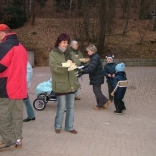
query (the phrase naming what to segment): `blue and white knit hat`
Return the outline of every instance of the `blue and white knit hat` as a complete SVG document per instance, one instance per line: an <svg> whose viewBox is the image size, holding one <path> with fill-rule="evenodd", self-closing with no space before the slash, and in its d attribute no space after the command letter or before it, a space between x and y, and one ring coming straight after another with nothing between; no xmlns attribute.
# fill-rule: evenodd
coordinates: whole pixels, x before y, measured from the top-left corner
<svg viewBox="0 0 156 156"><path fill-rule="evenodd" d="M125 69L125 64L121 62L122 63L117 64L115 68L116 72L124 71Z"/></svg>

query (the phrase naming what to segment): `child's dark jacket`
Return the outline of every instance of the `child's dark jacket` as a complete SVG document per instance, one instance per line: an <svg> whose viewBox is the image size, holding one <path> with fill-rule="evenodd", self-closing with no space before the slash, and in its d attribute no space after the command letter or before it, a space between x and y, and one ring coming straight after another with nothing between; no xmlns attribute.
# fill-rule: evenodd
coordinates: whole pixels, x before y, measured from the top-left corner
<svg viewBox="0 0 156 156"><path fill-rule="evenodd" d="M104 73L104 77L105 75L108 83L113 83L113 79L115 78L111 77L108 77L108 74L112 75L116 73L115 69L116 63L112 62L113 63L107 63L104 67L103 71Z"/></svg>
<svg viewBox="0 0 156 156"><path fill-rule="evenodd" d="M124 72L117 72L115 75L115 77L113 83L113 91L116 86L119 80L120 81L127 80L126 75L127 74L123 71ZM118 88L115 93L114 96L114 98L119 99L123 99L126 91L126 87L118 87Z"/></svg>

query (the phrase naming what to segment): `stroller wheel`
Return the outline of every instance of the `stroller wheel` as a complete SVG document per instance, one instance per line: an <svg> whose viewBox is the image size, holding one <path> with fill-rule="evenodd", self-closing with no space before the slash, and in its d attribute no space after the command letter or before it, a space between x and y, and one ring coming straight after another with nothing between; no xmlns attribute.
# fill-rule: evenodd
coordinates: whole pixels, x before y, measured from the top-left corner
<svg viewBox="0 0 156 156"><path fill-rule="evenodd" d="M33 103L34 108L39 111L43 110L46 106L46 104L43 99L35 99Z"/></svg>

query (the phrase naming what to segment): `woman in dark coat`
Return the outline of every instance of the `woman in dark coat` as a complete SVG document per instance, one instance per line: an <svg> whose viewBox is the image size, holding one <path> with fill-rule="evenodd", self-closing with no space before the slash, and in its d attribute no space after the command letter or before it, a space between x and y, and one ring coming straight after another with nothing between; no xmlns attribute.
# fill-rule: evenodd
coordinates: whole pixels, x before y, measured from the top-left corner
<svg viewBox="0 0 156 156"><path fill-rule="evenodd" d="M93 91L95 95L97 103L97 105L92 108L95 110L102 110L106 107L112 102L108 100L103 94L101 90L101 84L105 83L104 82L103 68L102 65L101 60L98 54L97 53L97 49L94 44L93 46L92 44L90 45L86 48L86 52L87 50L89 57L90 55L90 63L83 68L82 74L89 74L90 84L91 85L93 85Z"/></svg>

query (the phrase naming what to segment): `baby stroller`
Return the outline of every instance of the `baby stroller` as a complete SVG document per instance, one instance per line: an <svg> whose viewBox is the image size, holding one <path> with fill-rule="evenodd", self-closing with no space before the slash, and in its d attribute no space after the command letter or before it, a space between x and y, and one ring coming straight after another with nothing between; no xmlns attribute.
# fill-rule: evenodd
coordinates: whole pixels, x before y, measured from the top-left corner
<svg viewBox="0 0 156 156"><path fill-rule="evenodd" d="M52 79L50 78L49 80L41 83L36 87L36 91L37 97L34 101L33 104L34 108L39 111L43 110L46 106L46 103L47 105L48 101L52 101L53 102L57 101L57 99L54 92L52 90Z"/></svg>

